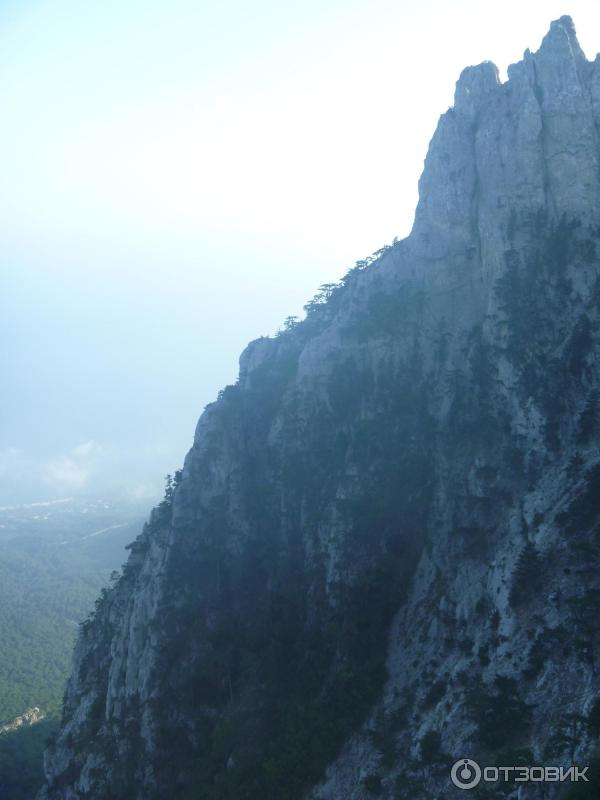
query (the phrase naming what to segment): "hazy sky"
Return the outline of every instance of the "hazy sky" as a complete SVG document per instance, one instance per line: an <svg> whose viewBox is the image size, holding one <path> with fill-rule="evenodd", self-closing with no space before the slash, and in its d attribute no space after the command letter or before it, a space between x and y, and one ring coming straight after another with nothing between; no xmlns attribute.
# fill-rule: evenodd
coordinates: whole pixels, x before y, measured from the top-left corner
<svg viewBox="0 0 600 800"><path fill-rule="evenodd" d="M528 47L536 50L552 19L571 13L588 59L600 48L600 5L597 0L472 2L354 0L219 0L101 0L4 0L0 5L0 342L1 352L0 503L106 491L113 484L142 495L182 462L200 412L223 385L236 380L238 355L250 338L273 333L288 314L298 313L320 284L340 277L354 262L411 229L418 175L438 117L452 102L454 83L463 67L490 58L504 71Z"/></svg>

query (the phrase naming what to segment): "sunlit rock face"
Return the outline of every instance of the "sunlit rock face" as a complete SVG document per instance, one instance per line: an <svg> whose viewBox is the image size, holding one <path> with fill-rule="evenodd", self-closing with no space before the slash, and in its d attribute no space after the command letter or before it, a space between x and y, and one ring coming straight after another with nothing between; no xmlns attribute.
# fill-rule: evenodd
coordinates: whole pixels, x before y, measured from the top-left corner
<svg viewBox="0 0 600 800"><path fill-rule="evenodd" d="M240 380L204 411L181 475L134 544L123 576L104 596L79 637L59 736L46 755L45 800L153 800L166 797L200 800L362 800L375 795L388 800L465 796L450 784L450 765L461 756L483 764L586 765L594 759L600 730L598 612L600 608L600 483L599 420L600 65L585 60L569 17L554 21L537 54L528 51L502 84L492 63L466 68L457 84L454 107L441 117L424 168L413 232L310 303L307 319L274 338L251 343L240 359ZM554 784L494 787L515 798L557 798Z"/></svg>
<svg viewBox="0 0 600 800"><path fill-rule="evenodd" d="M18 716L10 723L6 725L0 726L0 734L13 732L21 728L33 725L45 719L45 715L39 707L33 707L26 710L23 714Z"/></svg>

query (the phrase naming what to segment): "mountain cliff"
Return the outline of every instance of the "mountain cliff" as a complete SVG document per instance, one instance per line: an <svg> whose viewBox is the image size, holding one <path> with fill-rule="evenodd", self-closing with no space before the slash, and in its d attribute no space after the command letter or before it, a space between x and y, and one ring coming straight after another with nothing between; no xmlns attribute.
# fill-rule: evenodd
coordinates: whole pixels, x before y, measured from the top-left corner
<svg viewBox="0 0 600 800"><path fill-rule="evenodd" d="M450 783L449 765L460 756L488 764L589 764L596 756L600 726L599 638L600 584L600 360L600 58L590 64L579 47L570 17L554 21L539 50L510 67L505 84L491 62L465 69L457 83L454 105L441 118L427 154L412 234L351 270L339 284L323 287L300 323L291 320L280 336L252 341L240 358L239 380L203 412L183 468L132 547L123 576L103 593L95 614L82 626L65 700L61 731L46 753L44 800L186 800L346 800L460 797ZM558 797L551 784L520 785L518 798ZM512 784L479 797L518 795Z"/></svg>

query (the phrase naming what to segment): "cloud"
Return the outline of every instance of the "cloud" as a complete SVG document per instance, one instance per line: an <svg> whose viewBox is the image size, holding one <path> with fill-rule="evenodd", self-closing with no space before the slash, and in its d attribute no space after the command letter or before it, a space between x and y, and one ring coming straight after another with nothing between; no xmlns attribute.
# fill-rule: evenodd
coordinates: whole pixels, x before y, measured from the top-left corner
<svg viewBox="0 0 600 800"><path fill-rule="evenodd" d="M150 483L138 483L133 485L128 489L127 493L130 498L134 500L151 500L157 496L157 486L156 482L154 484Z"/></svg>
<svg viewBox="0 0 600 800"><path fill-rule="evenodd" d="M88 458L96 455L100 455L105 451L105 447L94 440L90 440L76 446L70 451L72 456L76 458Z"/></svg>
<svg viewBox="0 0 600 800"><path fill-rule="evenodd" d="M162 496L165 472L173 472L178 465L169 452L160 447L147 445L140 447L124 447L88 439L68 449L43 457L16 447L0 448L0 504L13 506L19 504L51 500L68 495L83 494L87 496L120 498L129 501L154 503Z"/></svg>
<svg viewBox="0 0 600 800"><path fill-rule="evenodd" d="M110 449L93 440L88 440L77 445L68 452L52 459L43 465L43 482L56 491L78 491L88 487L92 478L103 472L106 465L106 456L110 454Z"/></svg>
<svg viewBox="0 0 600 800"><path fill-rule="evenodd" d="M90 476L89 470L83 465L68 457L62 457L49 462L45 465L43 478L44 482L57 491L77 491L83 489L88 483Z"/></svg>

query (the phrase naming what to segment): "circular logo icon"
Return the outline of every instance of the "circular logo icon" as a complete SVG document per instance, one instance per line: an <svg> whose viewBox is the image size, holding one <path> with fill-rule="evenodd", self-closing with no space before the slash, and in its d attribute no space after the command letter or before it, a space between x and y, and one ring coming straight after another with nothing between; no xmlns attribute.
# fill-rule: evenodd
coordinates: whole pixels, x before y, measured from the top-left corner
<svg viewBox="0 0 600 800"><path fill-rule="evenodd" d="M458 788L466 790L474 788L480 783L482 775L482 771L479 765L474 761L470 759L459 759L453 766L451 770L451 780Z"/></svg>

